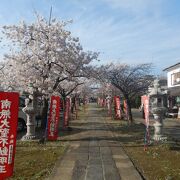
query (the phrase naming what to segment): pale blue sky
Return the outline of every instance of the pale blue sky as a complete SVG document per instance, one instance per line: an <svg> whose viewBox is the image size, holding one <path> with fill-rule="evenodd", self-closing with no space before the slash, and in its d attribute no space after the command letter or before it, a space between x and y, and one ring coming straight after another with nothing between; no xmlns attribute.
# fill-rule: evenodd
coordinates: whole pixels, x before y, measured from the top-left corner
<svg viewBox="0 0 180 180"><path fill-rule="evenodd" d="M100 51L100 55L101 63L106 63L111 61L118 62L134 63L151 62L154 64L156 72L161 73L161 70L180 61L180 0L1 0L0 11L0 25L11 24L16 24L22 19L26 21L31 22L35 19L34 10L48 18L49 16L50 7L53 6L53 16L59 19L64 20L73 19L73 24L69 26L69 28L74 36L78 36L85 50ZM1 54L6 50L0 50Z"/></svg>

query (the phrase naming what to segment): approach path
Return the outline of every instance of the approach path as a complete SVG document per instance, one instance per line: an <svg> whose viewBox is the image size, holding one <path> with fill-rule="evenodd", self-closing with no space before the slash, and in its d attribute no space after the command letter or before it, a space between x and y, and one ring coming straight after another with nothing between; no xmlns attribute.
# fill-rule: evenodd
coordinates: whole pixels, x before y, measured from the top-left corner
<svg viewBox="0 0 180 180"><path fill-rule="evenodd" d="M135 168L132 163L128 157L125 153L116 137L113 134L110 127L111 126L106 119L105 115L103 116L102 109L98 108L96 104L90 104L84 115L80 115L80 120L76 120L72 121L70 125L74 130L69 135L59 138L63 141L67 141L69 143L69 147L63 158L59 160L49 180L121 180L138 180L142 179L138 172Z"/></svg>

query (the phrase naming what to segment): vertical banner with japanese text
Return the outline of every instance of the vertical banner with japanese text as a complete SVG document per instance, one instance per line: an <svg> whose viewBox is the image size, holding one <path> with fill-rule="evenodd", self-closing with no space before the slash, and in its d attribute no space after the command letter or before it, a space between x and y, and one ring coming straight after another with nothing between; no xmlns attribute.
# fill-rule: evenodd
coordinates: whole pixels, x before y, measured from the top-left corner
<svg viewBox="0 0 180 180"><path fill-rule="evenodd" d="M124 100L124 111L126 118L127 120L128 118L128 111L127 100Z"/></svg>
<svg viewBox="0 0 180 180"><path fill-rule="evenodd" d="M103 99L101 97L100 102L100 106L103 107Z"/></svg>
<svg viewBox="0 0 180 180"><path fill-rule="evenodd" d="M57 140L58 134L58 129L60 114L60 97L58 96L51 96L50 109L49 108L48 124L48 140Z"/></svg>
<svg viewBox="0 0 180 180"><path fill-rule="evenodd" d="M66 98L65 102L65 106L64 119L64 127L66 128L68 126L68 122L70 113L70 98Z"/></svg>
<svg viewBox="0 0 180 180"><path fill-rule="evenodd" d="M143 105L143 107L145 118L145 124L146 128L145 135L145 144L144 142L145 146L145 150L147 147L147 146L150 142L149 126L149 96L143 95L145 96L141 96L141 100Z"/></svg>
<svg viewBox="0 0 180 180"><path fill-rule="evenodd" d="M5 179L13 175L14 160L15 154L16 142L17 128L18 120L19 100L19 94L14 92L0 92L0 179Z"/></svg>
<svg viewBox="0 0 180 180"><path fill-rule="evenodd" d="M114 96L115 112L115 115L116 119L121 119L121 111L120 98L119 96Z"/></svg>
<svg viewBox="0 0 180 180"><path fill-rule="evenodd" d="M145 118L145 122L146 126L150 127L149 126L149 96L145 96L144 99L144 110Z"/></svg>

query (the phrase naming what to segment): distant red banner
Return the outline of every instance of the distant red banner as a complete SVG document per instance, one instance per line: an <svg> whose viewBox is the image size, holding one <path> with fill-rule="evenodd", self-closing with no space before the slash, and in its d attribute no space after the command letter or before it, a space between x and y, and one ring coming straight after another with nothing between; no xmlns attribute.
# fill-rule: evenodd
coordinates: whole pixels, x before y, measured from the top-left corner
<svg viewBox="0 0 180 180"><path fill-rule="evenodd" d="M104 99L100 98L99 98L98 103L102 108L104 105Z"/></svg>
<svg viewBox="0 0 180 180"><path fill-rule="evenodd" d="M50 108L49 112L48 123L48 140L57 140L58 134L58 129L60 114L60 97L58 96L51 96Z"/></svg>
<svg viewBox="0 0 180 180"><path fill-rule="evenodd" d="M64 127L67 127L68 125L69 116L70 112L70 98L66 98L65 105L64 119Z"/></svg>
<svg viewBox="0 0 180 180"><path fill-rule="evenodd" d="M149 96L143 95L145 96L141 96L141 102L143 105L144 112L145 116L145 122L146 126L149 126Z"/></svg>
<svg viewBox="0 0 180 180"><path fill-rule="evenodd" d="M150 138L149 125L149 96L143 95L145 96L141 96L141 101L142 105L140 106L144 107L142 109L144 110L145 122L146 129L144 143L144 150L147 150L147 147L150 142Z"/></svg>
<svg viewBox="0 0 180 180"><path fill-rule="evenodd" d="M101 99L100 102L100 106L103 107L103 99Z"/></svg>
<svg viewBox="0 0 180 180"><path fill-rule="evenodd" d="M121 119L121 111L120 98L119 96L114 96L115 110L115 115L117 119Z"/></svg>
<svg viewBox="0 0 180 180"><path fill-rule="evenodd" d="M124 110L126 118L127 120L128 118L128 111L127 100L124 100Z"/></svg>
<svg viewBox="0 0 180 180"><path fill-rule="evenodd" d="M13 175L14 159L15 155L16 141L17 129L18 119L19 99L19 94L17 93L4 92L0 92L0 179L5 179Z"/></svg>

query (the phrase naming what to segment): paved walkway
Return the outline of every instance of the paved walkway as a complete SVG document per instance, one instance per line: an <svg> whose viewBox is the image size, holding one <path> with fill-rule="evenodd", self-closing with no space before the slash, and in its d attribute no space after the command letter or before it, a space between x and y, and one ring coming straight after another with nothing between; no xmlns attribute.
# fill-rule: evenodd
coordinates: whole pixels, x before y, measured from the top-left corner
<svg viewBox="0 0 180 180"><path fill-rule="evenodd" d="M121 180L138 180L142 179L130 160L123 150L116 138L110 130L109 126L105 120L105 117L102 117L102 113L100 113L100 109L96 108L95 104L89 107L84 117L80 118L84 120L76 120L72 122L73 132L72 130L71 135L59 138L64 141L68 141L71 145L65 154L62 159L59 160L49 180Z"/></svg>

